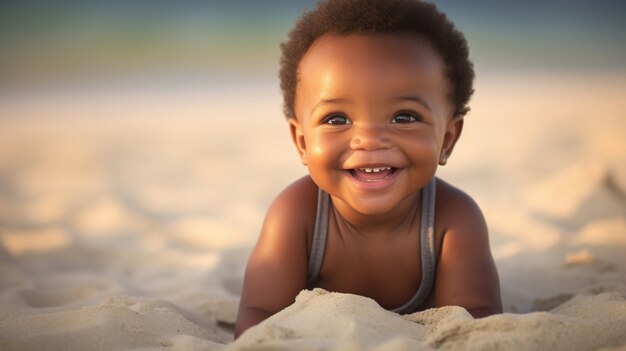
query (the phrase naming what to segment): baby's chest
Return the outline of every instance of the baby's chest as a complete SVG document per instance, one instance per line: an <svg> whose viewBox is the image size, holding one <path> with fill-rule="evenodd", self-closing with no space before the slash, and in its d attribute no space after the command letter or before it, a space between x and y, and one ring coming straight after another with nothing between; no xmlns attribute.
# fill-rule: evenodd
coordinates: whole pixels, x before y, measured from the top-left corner
<svg viewBox="0 0 626 351"><path fill-rule="evenodd" d="M382 306L389 309L403 305L413 296L419 287L421 279L421 266L418 240L408 240L403 242L383 243L373 247L362 244L329 240L327 243L326 252L320 273L318 286L330 291L356 294L373 298Z"/></svg>

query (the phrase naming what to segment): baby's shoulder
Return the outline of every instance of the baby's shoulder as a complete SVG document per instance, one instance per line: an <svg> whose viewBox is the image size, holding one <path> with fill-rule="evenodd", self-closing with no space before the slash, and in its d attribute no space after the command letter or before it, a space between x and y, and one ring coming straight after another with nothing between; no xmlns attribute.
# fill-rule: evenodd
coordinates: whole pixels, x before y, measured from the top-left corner
<svg viewBox="0 0 626 351"><path fill-rule="evenodd" d="M445 227L465 227L469 226L476 227L485 227L485 222L484 217L480 208L474 199L469 195L460 189L441 179L437 178L436 205L436 212L437 222L445 225Z"/></svg>
<svg viewBox="0 0 626 351"><path fill-rule="evenodd" d="M312 231L312 227L315 218L317 205L318 187L309 176L304 176L286 187L275 199L267 212L265 222L265 226L276 227L283 229Z"/></svg>

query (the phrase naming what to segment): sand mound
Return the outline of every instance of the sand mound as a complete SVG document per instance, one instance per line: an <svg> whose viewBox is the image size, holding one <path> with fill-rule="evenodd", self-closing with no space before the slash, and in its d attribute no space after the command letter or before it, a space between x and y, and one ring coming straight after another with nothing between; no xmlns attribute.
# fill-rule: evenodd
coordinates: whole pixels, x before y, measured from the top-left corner
<svg viewBox="0 0 626 351"><path fill-rule="evenodd" d="M167 301L133 299L121 297L111 297L100 303L75 303L97 294L84 287L80 289L69 289L63 293L52 294L34 291L13 293L12 309L2 311L3 316L0 320L0 347L4 350L40 350L44 349L85 350L131 349L218 350L228 351L243 350L442 350L472 349L477 350L536 350L539 345L542 349L559 350L585 350L620 347L626 344L626 301L618 294L602 294L594 296L576 296L549 312L537 312L526 314L503 314L475 320L465 309L454 306L438 308L403 316L385 310L369 298L348 294L330 293L320 289L301 292L294 304L255 327L251 328L234 343L227 344L225 332L215 327L199 326L185 318L184 313Z"/></svg>
<svg viewBox="0 0 626 351"><path fill-rule="evenodd" d="M537 312L526 314L503 314L475 320L465 309L454 306L433 309L406 316L401 316L382 309L373 300L363 297L316 290L301 292L293 305L247 332L227 349L231 350L258 349L291 350L295 349L336 350L452 350L467 349L490 350L536 350L539 344L541 349L560 350L584 350L619 346L626 343L626 302L621 296L614 294L603 294L595 296L578 296L549 312Z"/></svg>

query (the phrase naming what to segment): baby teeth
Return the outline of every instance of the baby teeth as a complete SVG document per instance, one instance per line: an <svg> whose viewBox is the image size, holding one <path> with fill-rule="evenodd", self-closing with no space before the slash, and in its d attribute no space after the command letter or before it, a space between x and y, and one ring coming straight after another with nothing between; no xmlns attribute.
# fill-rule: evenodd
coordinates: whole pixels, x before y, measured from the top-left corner
<svg viewBox="0 0 626 351"><path fill-rule="evenodd" d="M380 168L361 168L360 170L364 171L368 173L372 173L372 172L376 173L382 171L387 171L391 169L391 167L384 167Z"/></svg>

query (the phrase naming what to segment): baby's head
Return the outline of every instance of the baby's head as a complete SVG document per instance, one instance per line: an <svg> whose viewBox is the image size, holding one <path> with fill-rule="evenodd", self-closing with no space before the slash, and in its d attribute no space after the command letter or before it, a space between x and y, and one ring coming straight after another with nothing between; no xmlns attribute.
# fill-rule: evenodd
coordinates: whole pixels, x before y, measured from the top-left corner
<svg viewBox="0 0 626 351"><path fill-rule="evenodd" d="M445 78L449 84L448 98L453 116L463 116L469 111L468 102L473 92L474 72L465 38L445 16L434 5L414 0L328 0L320 3L316 9L303 15L292 30L287 41L281 45L282 53L280 73L281 87L284 99L284 112L287 118L296 118L296 93L299 80L299 66L304 56L316 40L328 34L344 36L353 35L382 35L403 37L412 36L424 39L429 43L442 60L445 67Z"/></svg>

